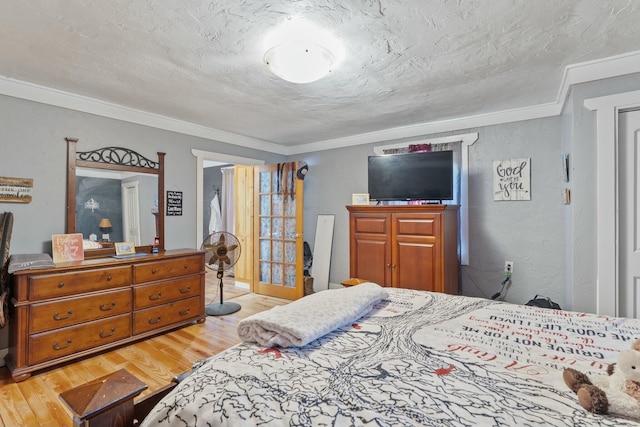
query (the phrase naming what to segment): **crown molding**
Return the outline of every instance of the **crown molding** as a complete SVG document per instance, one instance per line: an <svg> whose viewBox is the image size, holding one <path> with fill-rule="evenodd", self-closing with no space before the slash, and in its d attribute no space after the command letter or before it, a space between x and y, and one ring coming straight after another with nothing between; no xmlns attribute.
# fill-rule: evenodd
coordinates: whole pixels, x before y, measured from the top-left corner
<svg viewBox="0 0 640 427"><path fill-rule="evenodd" d="M548 103L534 106L478 115L397 127L369 133L299 145L290 147L289 155L340 148L358 145L383 142L413 137L423 136L445 132L519 121L558 115L562 108L555 103Z"/></svg>
<svg viewBox="0 0 640 427"><path fill-rule="evenodd" d="M379 131L291 146L285 146L272 142L244 136L207 127L71 93L0 76L0 94L138 124L277 154L291 155L408 138L440 133L554 116L560 115L572 85L592 81L640 72L640 50L615 56L571 65L565 68L555 101L543 104L476 115L395 127Z"/></svg>
<svg viewBox="0 0 640 427"><path fill-rule="evenodd" d="M193 136L278 154L287 155L286 147L275 143L215 129L160 115L68 92L0 76L0 94L96 115Z"/></svg>
<svg viewBox="0 0 640 427"><path fill-rule="evenodd" d="M569 65L565 68L559 90L555 101L549 103L470 116L398 127L375 132L359 134L346 137L314 142L290 147L289 155L372 143L376 143L405 138L422 136L439 133L541 118L556 116L561 114L572 85L582 83L640 72L640 50L619 55L591 61Z"/></svg>

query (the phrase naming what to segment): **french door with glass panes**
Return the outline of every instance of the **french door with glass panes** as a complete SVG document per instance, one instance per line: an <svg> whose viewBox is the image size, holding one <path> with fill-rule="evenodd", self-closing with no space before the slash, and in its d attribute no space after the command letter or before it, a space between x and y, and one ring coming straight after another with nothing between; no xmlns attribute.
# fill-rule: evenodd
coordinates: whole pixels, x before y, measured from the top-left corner
<svg viewBox="0 0 640 427"><path fill-rule="evenodd" d="M294 300L302 297L304 292L303 279L303 180L296 177L297 166L295 162L255 166L254 214L256 237L254 248L257 267L254 271L255 277L254 293Z"/></svg>

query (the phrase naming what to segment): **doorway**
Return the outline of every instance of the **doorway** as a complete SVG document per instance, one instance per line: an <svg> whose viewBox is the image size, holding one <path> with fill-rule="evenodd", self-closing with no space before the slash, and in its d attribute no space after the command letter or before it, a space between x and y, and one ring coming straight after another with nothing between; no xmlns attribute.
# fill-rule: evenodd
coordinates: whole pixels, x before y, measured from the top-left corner
<svg viewBox="0 0 640 427"><path fill-rule="evenodd" d="M640 185L638 173L640 166L638 162L640 158L639 146L640 140L640 110L620 112L619 117L619 136L618 153L619 175L618 179L619 187L619 263L620 291L619 300L619 314L624 317L635 318L640 317L640 237L639 233L640 209Z"/></svg>
<svg viewBox="0 0 640 427"><path fill-rule="evenodd" d="M205 229L204 218L205 218L204 211L210 209L210 203L205 206L204 199L204 194L216 189L204 189L204 172L205 166L220 165L233 166L244 165L251 166L265 164L263 160L235 156L192 149L192 153L196 158L197 163L196 168L196 243L195 247L199 248L208 229ZM246 263L253 263L253 255L252 251L247 251L242 248L241 256ZM241 288L249 288L243 283L239 283L233 279L233 284ZM231 283L227 279L225 286ZM242 201L236 200L236 205Z"/></svg>
<svg viewBox="0 0 640 427"><path fill-rule="evenodd" d="M596 270L596 282L597 304L596 313L601 315L620 316L619 294L621 285L619 271L620 262L619 255L619 225L618 210L619 206L618 165L617 155L619 142L618 122L620 111L640 108L640 91L632 91L584 100L584 106L596 113L596 190L597 205L596 210L597 217L596 232L597 239Z"/></svg>
<svg viewBox="0 0 640 427"><path fill-rule="evenodd" d="M122 184L121 185L122 191L123 221L124 241L130 242L132 241L137 246L141 245L140 227L139 223L140 219L139 198L139 193L138 182L127 182Z"/></svg>

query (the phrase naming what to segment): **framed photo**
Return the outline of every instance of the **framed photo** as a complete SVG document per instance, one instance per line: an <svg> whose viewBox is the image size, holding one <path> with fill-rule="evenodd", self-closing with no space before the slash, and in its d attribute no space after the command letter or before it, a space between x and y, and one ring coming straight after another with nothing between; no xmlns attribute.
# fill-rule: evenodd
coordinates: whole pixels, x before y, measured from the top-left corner
<svg viewBox="0 0 640 427"><path fill-rule="evenodd" d="M116 253L116 255L122 255L135 254L135 247L134 242L119 242L114 244Z"/></svg>
<svg viewBox="0 0 640 427"><path fill-rule="evenodd" d="M352 205L368 205L370 200L369 199L369 194L367 193L353 193L352 196Z"/></svg>

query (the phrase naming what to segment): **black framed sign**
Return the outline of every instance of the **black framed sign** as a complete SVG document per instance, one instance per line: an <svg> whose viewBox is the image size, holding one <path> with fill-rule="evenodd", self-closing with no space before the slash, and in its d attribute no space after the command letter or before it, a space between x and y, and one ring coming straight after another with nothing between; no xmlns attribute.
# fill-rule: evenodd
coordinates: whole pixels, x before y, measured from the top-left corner
<svg viewBox="0 0 640 427"><path fill-rule="evenodd" d="M183 191L167 191L167 203L166 216L182 216L182 211Z"/></svg>

